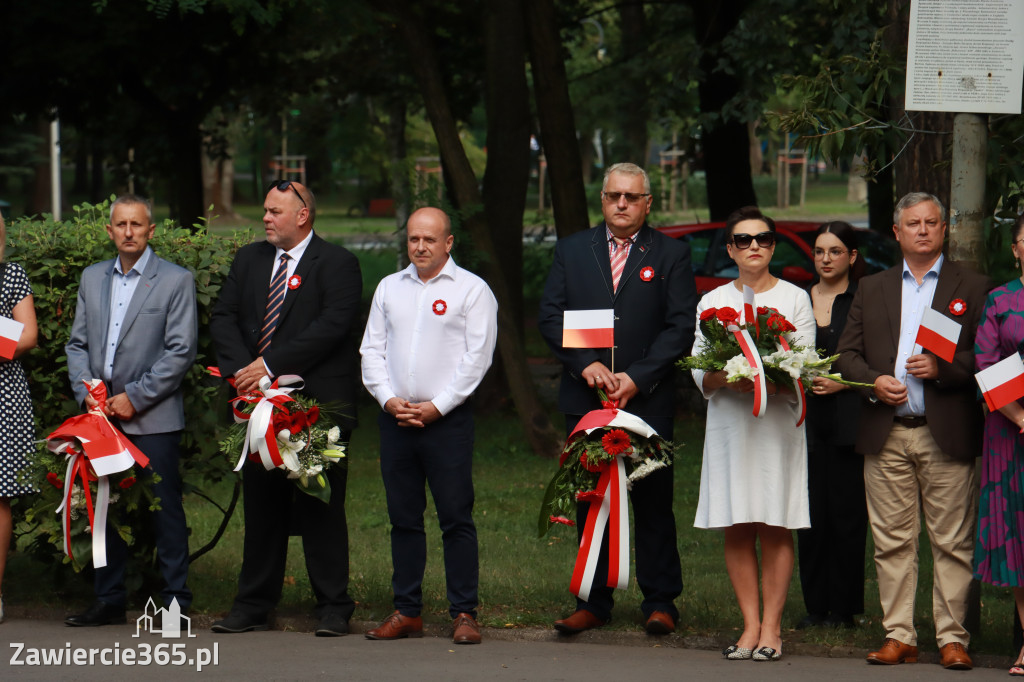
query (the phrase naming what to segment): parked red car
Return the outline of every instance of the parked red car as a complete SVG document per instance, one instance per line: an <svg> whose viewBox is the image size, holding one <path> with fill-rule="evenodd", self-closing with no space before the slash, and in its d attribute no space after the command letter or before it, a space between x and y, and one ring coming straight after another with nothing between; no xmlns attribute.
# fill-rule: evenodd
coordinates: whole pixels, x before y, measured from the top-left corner
<svg viewBox="0 0 1024 682"><path fill-rule="evenodd" d="M702 223L656 227L658 231L690 244L692 262L699 296L738 277L738 269L726 250L725 222ZM769 270L774 275L802 287L814 280L813 241L820 222L776 220L776 245ZM894 239L866 229L858 229L860 256L866 260L866 275L886 269L899 261L898 243Z"/></svg>

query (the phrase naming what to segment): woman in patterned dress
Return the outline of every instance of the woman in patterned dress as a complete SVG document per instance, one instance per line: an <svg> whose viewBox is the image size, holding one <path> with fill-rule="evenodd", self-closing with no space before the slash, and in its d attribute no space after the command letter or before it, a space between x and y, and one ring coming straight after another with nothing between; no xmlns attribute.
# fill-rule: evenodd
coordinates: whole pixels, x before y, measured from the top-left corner
<svg viewBox="0 0 1024 682"><path fill-rule="evenodd" d="M1012 588L1018 613L1024 622L1024 523L1020 520L1024 512L1024 406L1017 400L985 416L978 532L974 558L975 578L994 585ZM976 338L975 349L977 370L982 370L1017 352L1024 350L1024 276L994 289L988 297ZM1024 216L1018 216L1011 231L1011 247L1017 267L1024 265ZM1024 676L1023 648L1010 669L1010 675Z"/></svg>
<svg viewBox="0 0 1024 682"><path fill-rule="evenodd" d="M17 482L17 474L27 464L26 455L32 451L34 438L31 402L26 377L18 359L7 361L0 358L0 623L3 619L2 580L12 535L12 522L10 498L34 492L33 488ZM33 298L26 273L20 264L3 262L3 255L6 239L4 221L0 214L0 311L0 316L11 318L25 325L13 355L16 359L36 345L37 327Z"/></svg>

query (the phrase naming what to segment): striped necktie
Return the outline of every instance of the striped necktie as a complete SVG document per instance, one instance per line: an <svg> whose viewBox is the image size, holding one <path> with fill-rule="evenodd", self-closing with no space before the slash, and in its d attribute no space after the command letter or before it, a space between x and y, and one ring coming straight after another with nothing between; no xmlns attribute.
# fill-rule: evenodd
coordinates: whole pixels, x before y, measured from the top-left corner
<svg viewBox="0 0 1024 682"><path fill-rule="evenodd" d="M280 256L278 268L270 285L264 322L258 344L258 352L262 355L269 347L271 339L279 320L287 285L287 276L289 255L285 253Z"/></svg>
<svg viewBox="0 0 1024 682"><path fill-rule="evenodd" d="M614 248L610 256L610 260L613 288L613 292L617 291L619 283L630 249L632 243L632 239L621 239L617 237L612 237L612 241Z"/></svg>

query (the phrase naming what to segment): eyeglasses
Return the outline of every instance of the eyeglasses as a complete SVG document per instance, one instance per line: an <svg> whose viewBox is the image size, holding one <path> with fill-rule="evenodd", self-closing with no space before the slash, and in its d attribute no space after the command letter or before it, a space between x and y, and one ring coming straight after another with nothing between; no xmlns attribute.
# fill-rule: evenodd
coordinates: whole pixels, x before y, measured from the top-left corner
<svg viewBox="0 0 1024 682"><path fill-rule="evenodd" d="M635 204L642 200L643 198L651 196L649 193L636 193L612 191L610 192L602 192L605 200L611 203L618 203L622 196L626 198L627 203L631 204Z"/></svg>
<svg viewBox="0 0 1024 682"><path fill-rule="evenodd" d="M827 252L831 259L837 259L849 251L836 247L828 249L814 248L813 253L815 259L822 260Z"/></svg>
<svg viewBox="0 0 1024 682"><path fill-rule="evenodd" d="M744 233L740 233L733 235L732 242L735 247L742 250L750 247L752 242L756 240L759 248L769 248L773 246L775 242L775 234L769 231L760 233L756 235L751 235Z"/></svg>
<svg viewBox="0 0 1024 682"><path fill-rule="evenodd" d="M280 181L275 181L265 190L269 193L272 189L276 189L285 193L290 188L300 200L305 208L307 205L303 198L294 185L292 181L282 180Z"/></svg>

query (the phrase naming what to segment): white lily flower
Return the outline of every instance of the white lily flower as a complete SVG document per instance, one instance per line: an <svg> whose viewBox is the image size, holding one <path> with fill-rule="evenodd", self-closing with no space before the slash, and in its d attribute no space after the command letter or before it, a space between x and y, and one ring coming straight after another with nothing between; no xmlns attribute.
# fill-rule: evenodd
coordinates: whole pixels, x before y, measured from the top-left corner
<svg viewBox="0 0 1024 682"><path fill-rule="evenodd" d="M298 453L305 448L306 442L301 440L295 442L291 442L290 433L286 428L277 434L278 445L281 458L286 469L292 472L297 472L300 468L298 457Z"/></svg>

